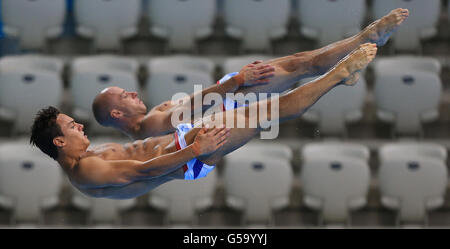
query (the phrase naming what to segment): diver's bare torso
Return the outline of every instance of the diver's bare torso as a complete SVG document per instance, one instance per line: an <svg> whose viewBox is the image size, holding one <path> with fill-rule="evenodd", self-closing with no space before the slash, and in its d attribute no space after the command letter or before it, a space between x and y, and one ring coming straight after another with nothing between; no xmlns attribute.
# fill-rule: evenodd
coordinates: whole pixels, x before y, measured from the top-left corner
<svg viewBox="0 0 450 249"><path fill-rule="evenodd" d="M98 157L104 160L129 160L146 161L159 156L176 151L176 147L174 145L174 134L140 140L135 141L131 143L121 144L112 143L104 144L89 149L80 157L80 162L90 157ZM90 196L98 197L99 196L114 196L117 198L129 198L130 195L138 195L143 194L170 180L177 179L184 179L184 173L182 168L162 176L140 181L134 182L130 184L119 186L95 186L83 184L83 179L77 179L76 174L68 173L69 179L74 186L82 192Z"/></svg>

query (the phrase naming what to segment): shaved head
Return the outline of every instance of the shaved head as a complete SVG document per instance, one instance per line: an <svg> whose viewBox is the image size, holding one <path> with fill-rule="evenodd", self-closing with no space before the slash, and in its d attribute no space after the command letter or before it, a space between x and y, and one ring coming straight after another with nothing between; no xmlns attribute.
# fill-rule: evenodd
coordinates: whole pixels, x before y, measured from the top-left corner
<svg viewBox="0 0 450 249"><path fill-rule="evenodd" d="M92 109L95 118L97 122L103 126L114 126L121 116L116 116L112 114L114 113L120 112L126 116L131 116L137 113L141 113L146 114L147 109L144 103L137 97L137 93L133 92L129 92L119 87L114 86L105 89L100 92L95 98L92 105Z"/></svg>
<svg viewBox="0 0 450 249"><path fill-rule="evenodd" d="M93 102L92 107L95 119L97 120L97 122L103 126L110 126L112 119L110 112L111 111L113 107L111 102L113 102L112 99L112 95L107 91L111 88L106 88L100 93L96 96Z"/></svg>

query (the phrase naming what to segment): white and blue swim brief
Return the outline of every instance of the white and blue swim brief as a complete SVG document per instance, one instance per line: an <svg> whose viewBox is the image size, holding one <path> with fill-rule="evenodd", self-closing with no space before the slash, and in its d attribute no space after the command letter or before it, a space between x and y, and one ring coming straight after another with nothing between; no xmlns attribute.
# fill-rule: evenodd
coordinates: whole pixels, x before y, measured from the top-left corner
<svg viewBox="0 0 450 249"><path fill-rule="evenodd" d="M185 180L193 180L198 179L204 177L216 167L205 164L196 158L195 158L187 162L183 167L185 178ZM175 142L177 150L180 150L188 146L187 145L184 137L193 127L194 125L187 123L177 125L177 130L175 133Z"/></svg>

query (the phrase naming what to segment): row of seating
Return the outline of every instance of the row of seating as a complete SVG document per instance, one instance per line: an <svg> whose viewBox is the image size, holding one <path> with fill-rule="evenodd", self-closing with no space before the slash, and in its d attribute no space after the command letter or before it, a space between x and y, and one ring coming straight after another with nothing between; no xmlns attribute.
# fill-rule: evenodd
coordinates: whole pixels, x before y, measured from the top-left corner
<svg viewBox="0 0 450 249"><path fill-rule="evenodd" d="M94 40L95 48L118 50L122 39L134 36L138 33L138 25L141 9L146 8L145 12L150 24L150 31L153 35L167 40L170 48L174 50L193 50L197 40L211 36L217 10L217 1L207 0L152 0L143 6L140 0L119 1L87 0L73 1L76 30L79 35ZM368 11L366 1L358 0L320 0L316 1L302 0L295 1L297 7L292 9L291 0L225 0L220 2L222 7L226 33L231 37L242 40L242 49L253 50L269 50L271 40L283 37L287 34L287 24L294 9L301 26L300 30L303 35L317 40L321 46L355 34L360 31ZM66 13L66 0L41 0L37 1L21 0L1 0L4 31L8 36L19 37L23 49L42 48L47 38L55 38L63 33ZM399 49L415 50L420 47L420 40L435 36L442 5L441 0L422 1L418 0L374 0L373 5L373 17L379 19L393 9L401 7L411 10L411 17L399 30L394 39L395 47Z"/></svg>
<svg viewBox="0 0 450 249"><path fill-rule="evenodd" d="M117 86L127 90L142 93L144 101L152 107L171 99L175 93L192 93L196 84L201 84L204 90L215 82L212 77L215 66L213 62L205 58L185 56L173 56L156 58L149 61L146 66L149 75L145 89L141 89L137 78L139 63L129 58L113 56L93 56L74 59L70 68L70 86L72 113L75 119L90 125L89 130L95 134L110 133L113 129L106 129L98 124L93 117L91 106L94 97L103 89L112 86ZM394 124L396 133L421 134L421 123L437 120L439 116L439 106L443 89L440 77L441 66L437 59L407 56L405 57L379 58L373 65L376 79L374 88L377 116L380 120ZM61 76L64 63L57 58L34 56L13 56L0 59L0 118L14 123L14 133L27 132L35 114L39 109L51 105L60 107L63 96L63 86ZM323 134L341 134L346 132L346 124L361 120L367 93L366 81L362 77L355 87L339 86L324 96L302 116L306 120L318 123L319 129ZM257 59L269 59L262 56L246 56L227 59L222 66L224 73L239 71L245 65ZM300 84L307 82L313 79L305 79Z"/></svg>
<svg viewBox="0 0 450 249"><path fill-rule="evenodd" d="M438 61L434 59L422 57L399 56L395 57L377 59L371 66L374 71L375 79L373 91L375 104L377 108L376 115L379 120L394 124L395 133L412 134L422 134L422 124L439 119L439 108L443 87L440 77L441 67ZM366 96L368 92L365 79L361 78L357 84L350 88L343 86L339 86L317 101L302 117L306 120L318 123L320 131L326 134L346 133L345 124L361 120ZM304 79L301 83L307 82L312 79Z"/></svg>
<svg viewBox="0 0 450 249"><path fill-rule="evenodd" d="M448 181L447 149L441 145L421 142L400 142L385 144L378 149L379 168L376 176L372 176L368 164L370 156L369 149L364 145L345 142L323 142L306 144L301 150L302 168L298 179L301 184L304 205L319 213L318 225L351 223L351 213L366 206L371 177L377 179L382 205L397 212L397 224L426 224L428 212L442 206L446 202L445 197ZM272 212L289 207L291 191L295 177L291 165L293 154L289 147L278 143L250 143L225 157L222 175L226 206L243 213L243 224L271 224ZM0 207L13 211L13 221L39 221L42 210L54 207L59 203L59 192L62 180L61 171L56 162L21 140L14 142L0 144ZM165 224L196 224L198 213L213 206L218 177L217 168L206 177L195 181L176 180L166 183L151 191L148 196L147 204L165 212ZM89 212L91 222L99 223L119 221L119 213L136 205L138 199L122 200L112 200L86 197L73 187L71 202L74 206ZM101 144L101 141L93 141L93 145Z"/></svg>

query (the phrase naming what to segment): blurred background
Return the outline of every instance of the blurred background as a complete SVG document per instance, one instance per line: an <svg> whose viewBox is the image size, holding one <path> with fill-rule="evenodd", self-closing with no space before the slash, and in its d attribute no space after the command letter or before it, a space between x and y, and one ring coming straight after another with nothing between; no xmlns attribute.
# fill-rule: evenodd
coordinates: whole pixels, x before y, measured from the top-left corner
<svg viewBox="0 0 450 249"><path fill-rule="evenodd" d="M408 227L450 227L450 197L448 189L448 176L450 140L450 11L449 0L151 0L0 0L0 227L150 227L154 228L193 227L211 228L224 227L317 228L333 226L394 228ZM265 60L317 48L353 35L378 18L399 7L408 8L411 15L386 46L382 47L376 60L369 66L355 87L339 86L325 96L300 118L281 125L279 138L272 140L255 140L225 158L208 177L195 181L171 181L136 199L122 201L88 198L74 189L55 162L28 144L30 126L35 113L41 108L52 104L84 124L92 145L108 142L127 143L128 139L115 131L100 127L93 118L90 107L94 97L100 90L113 85L136 91L150 108L171 97L176 92L193 92L193 84L212 85L225 74L232 72L257 59Z"/></svg>

